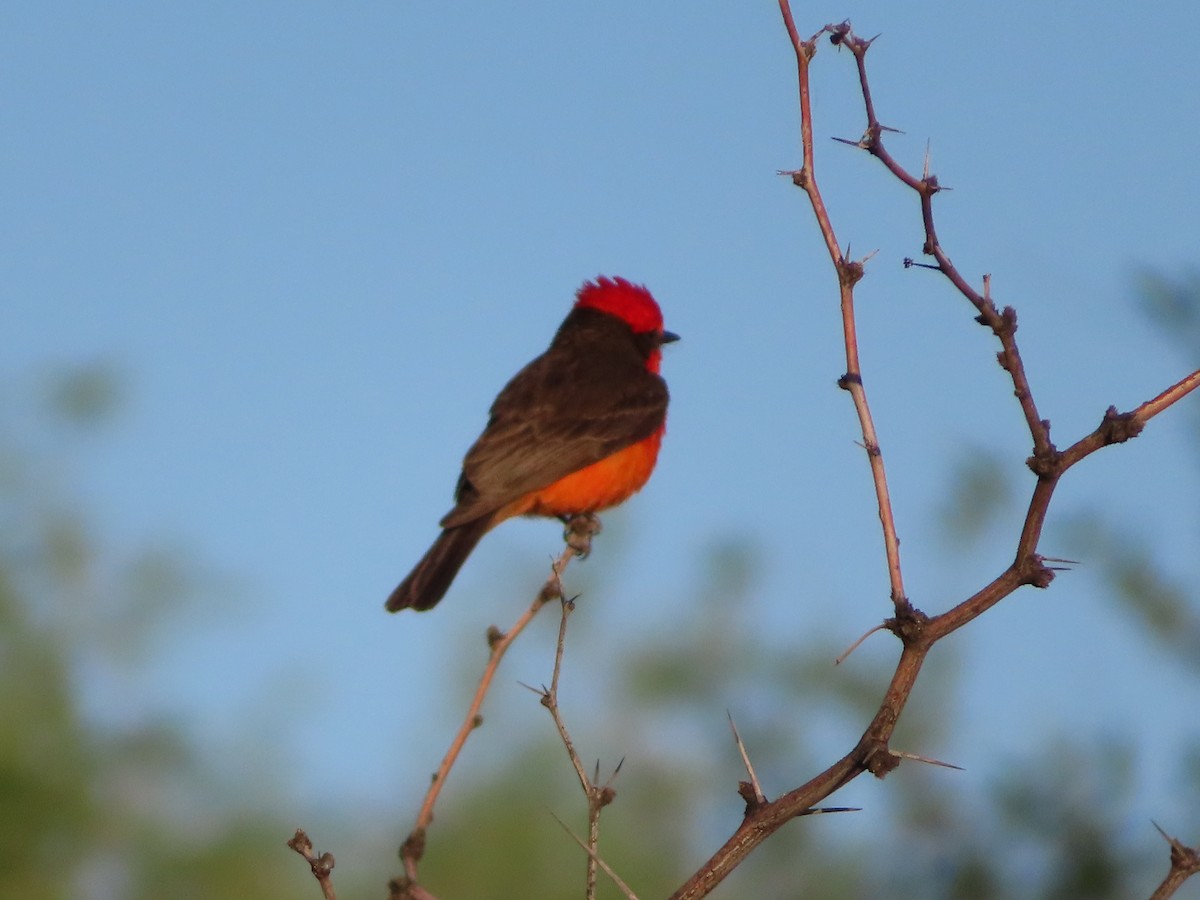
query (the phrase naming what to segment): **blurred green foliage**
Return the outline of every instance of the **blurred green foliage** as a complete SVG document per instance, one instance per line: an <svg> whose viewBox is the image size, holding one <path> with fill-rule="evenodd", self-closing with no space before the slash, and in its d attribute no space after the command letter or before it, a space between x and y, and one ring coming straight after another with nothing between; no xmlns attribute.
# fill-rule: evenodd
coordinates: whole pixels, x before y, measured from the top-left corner
<svg viewBox="0 0 1200 900"><path fill-rule="evenodd" d="M241 898L277 895L298 873L282 842L290 832L269 802L249 815L188 745L178 727L159 722L135 722L118 726L89 717L84 697L89 682L125 675L162 632L161 625L188 606L190 574L178 552L150 547L123 553L105 546L71 487L71 446L83 447L118 413L120 390L112 369L102 366L69 371L30 393L41 401L18 416L18 400L10 395L0 422L0 747L0 846L5 862L0 895L27 900L59 898ZM63 437L67 432L84 443L76 445Z"/></svg>

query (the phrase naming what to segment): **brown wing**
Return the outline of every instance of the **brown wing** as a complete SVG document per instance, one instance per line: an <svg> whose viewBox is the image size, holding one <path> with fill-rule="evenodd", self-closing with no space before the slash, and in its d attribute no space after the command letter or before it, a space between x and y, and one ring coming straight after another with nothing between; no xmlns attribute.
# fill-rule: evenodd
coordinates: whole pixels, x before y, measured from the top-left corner
<svg viewBox="0 0 1200 900"><path fill-rule="evenodd" d="M458 525L498 510L510 502L651 435L665 420L669 394L662 378L646 369L647 352L655 345L633 335L624 324L610 316L579 309L569 316L549 349L519 372L504 388L492 406L488 425L466 456L456 494L457 505L442 521L443 528Z"/></svg>

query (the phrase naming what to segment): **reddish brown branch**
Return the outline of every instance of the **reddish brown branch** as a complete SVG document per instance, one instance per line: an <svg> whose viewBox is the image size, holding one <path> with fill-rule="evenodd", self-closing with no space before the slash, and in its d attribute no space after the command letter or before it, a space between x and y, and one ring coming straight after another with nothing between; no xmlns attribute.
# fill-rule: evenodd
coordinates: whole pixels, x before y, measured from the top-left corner
<svg viewBox="0 0 1200 900"><path fill-rule="evenodd" d="M806 41L800 40L788 3L780 0L780 8L797 60L801 117L802 169L791 173L793 183L802 188L808 197L838 279L847 369L837 383L850 393L860 424L874 484L884 543L892 600L898 612L907 605L900 560L900 543L893 513L882 452L869 406L859 357L854 302L854 287L864 274L863 262L846 260L842 253L816 180L811 111L809 67L816 50L816 41L827 32L838 38L840 26L826 26Z"/></svg>
<svg viewBox="0 0 1200 900"><path fill-rule="evenodd" d="M888 744L932 644L974 619L1023 585L1048 586L1054 575L1036 551L1057 482L1071 466L1102 447L1137 436L1147 420L1200 386L1200 372L1193 373L1155 398L1124 415L1111 408L1095 431L1060 454L1049 439L1049 424L1039 417L1016 343L1016 314L1010 307L999 313L988 295L988 279L982 295L967 284L940 246L934 225L931 199L939 189L936 178L927 172L920 180L911 175L884 150L866 72L865 54L872 42L855 37L848 22L824 28L808 41L799 39L787 0L780 0L780 9L797 57L800 86L801 129L805 166L792 178L808 195L838 275L849 366L843 386L855 393L861 386L853 328L852 287L862 275L861 265L846 262L841 256L827 212L820 198L813 169L811 112L808 93L808 70L819 36L829 32L832 42L849 47L854 53L868 121L867 133L859 144L879 158L896 177L920 194L926 253L936 258L937 266L978 310L978 321L992 328L1001 342L1000 364L1009 372L1035 446L1029 464L1037 478L1011 566L973 596L933 619L911 606L893 586L896 615L884 624L902 640L902 654L877 712L854 748L837 762L805 784L770 802L748 804L746 816L732 836L671 898L677 900L704 897L756 847L789 820L813 810L813 806L865 771L882 778L900 763ZM867 431L869 416L864 417L855 394L864 427L864 438L874 470L877 446ZM885 507L886 483L877 475L881 518L890 519L890 507Z"/></svg>
<svg viewBox="0 0 1200 900"><path fill-rule="evenodd" d="M922 251L936 260L937 267L975 307L978 312L977 321L993 330L1001 342L1000 364L1010 375L1034 443L1034 457L1040 460L1050 458L1055 451L1049 436L1049 423L1041 418L1031 393L1015 338L1017 323L1015 310L1008 306L1000 313L989 296L974 289L954 266L938 239L933 217L933 197L942 189L936 176L924 170L922 178L915 177L896 161L884 146L882 135L885 130L876 117L865 61L867 53L874 39L866 40L853 35L848 22L839 26L840 44L850 50L855 57L860 86L868 121L866 132L859 145L881 161L895 177L919 194L925 238Z"/></svg>

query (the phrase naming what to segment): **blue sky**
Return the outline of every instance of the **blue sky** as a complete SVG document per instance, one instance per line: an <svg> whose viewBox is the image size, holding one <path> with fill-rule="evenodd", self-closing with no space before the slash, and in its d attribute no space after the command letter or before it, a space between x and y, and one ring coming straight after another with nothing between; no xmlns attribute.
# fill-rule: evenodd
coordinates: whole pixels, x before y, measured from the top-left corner
<svg viewBox="0 0 1200 900"><path fill-rule="evenodd" d="M761 551L754 601L745 610L773 640L792 633L801 647L812 622L844 645L887 614L887 585L869 479L848 397L833 386L843 367L835 280L802 194L775 173L799 164L794 62L775 4L443 4L41 4L7 10L0 42L4 375L13 380L85 360L111 361L124 376L129 400L112 434L87 450L84 493L112 548L159 540L186 547L215 572L202 619L188 622L150 672L97 693L96 714L120 719L164 714L184 722L218 753L240 748L251 720L303 803L413 796L448 740L448 726L421 727L485 625L516 618L560 544L553 522L511 523L487 538L436 613L386 617L381 602L433 538L462 459L500 385L545 345L583 279L617 273L650 286L681 341L663 362L674 400L658 472L648 488L616 515L585 569L606 568L595 618L639 629L687 611L685 592L714 540L733 535ZM968 278L991 272L996 299L1017 306L1030 380L1062 446L1093 427L1108 404L1130 409L1188 371L1136 314L1131 276L1144 265L1174 272L1195 263L1200 62L1184 48L1200 31L1200 8L1161 3L1148 23L1117 4L870 3L796 5L802 34L849 16L863 34L883 33L869 56L877 106L897 158L918 169L927 144L946 192L937 199L939 235ZM862 133L851 58L823 44L813 70L819 179L841 240L857 256L876 250L858 294L864 372L891 477L909 592L917 606L939 612L1004 567L1016 527L966 555L936 536L949 465L972 446L996 451L1023 482L1028 439L989 338L962 299L934 274L900 267L921 249L917 202L865 155L828 140ZM1044 592L1018 594L951 643L969 661L962 732L930 753L982 771L1048 730L1135 728L1145 738L1146 813L1171 821L1171 749L1200 726L1172 720L1155 705L1166 695L1200 708L1193 677L1141 651L1085 566ZM1197 479L1181 414L1169 414L1132 445L1109 450L1067 477L1055 508L1063 516L1100 494L1115 516L1141 529L1180 575L1194 569ZM540 712L513 683L548 677L547 629L501 678L532 724ZM713 731L724 729L725 706L714 701ZM417 731L410 758L391 750Z"/></svg>

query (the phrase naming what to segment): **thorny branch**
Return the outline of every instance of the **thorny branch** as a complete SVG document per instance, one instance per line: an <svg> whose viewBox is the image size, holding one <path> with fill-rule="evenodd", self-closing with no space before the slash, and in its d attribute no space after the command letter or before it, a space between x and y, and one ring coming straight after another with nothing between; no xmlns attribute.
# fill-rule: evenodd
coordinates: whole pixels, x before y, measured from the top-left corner
<svg viewBox="0 0 1200 900"><path fill-rule="evenodd" d="M599 778L598 763L595 778L589 777L561 716L558 699L558 689L564 653L567 622L575 607L576 598L566 598L560 580L558 589L562 610L550 687L539 690L541 704L549 711L561 741L574 768L587 801L588 813L588 837L586 843L575 837L588 853L585 897L591 900L596 896L597 871L598 864L630 898L634 896L598 855L600 812L615 799L616 792L612 785L621 767L620 762L607 783L597 784Z"/></svg>
<svg viewBox="0 0 1200 900"><path fill-rule="evenodd" d="M780 2L786 28L797 56L803 157L801 170L790 173L794 183L806 192L835 269L839 285L847 371L838 380L838 385L850 393L858 416L874 483L883 533L892 600L898 613L907 607L900 562L899 539L892 510L883 457L867 399L859 357L854 302L854 287L864 274L863 261L851 261L844 258L816 181L808 69L816 49L816 41L827 29L823 29L807 41L800 40L787 2Z"/></svg>
<svg viewBox="0 0 1200 900"><path fill-rule="evenodd" d="M791 174L795 184L805 190L837 273L840 290L848 370L838 383L850 392L859 415L880 507L895 615L884 623L902 642L901 657L876 714L853 749L815 778L771 802L749 804L743 822L725 844L672 896L672 900L704 897L750 853L785 823L812 810L814 805L866 771L882 778L899 764L899 757L887 745L932 644L966 624L1023 585L1047 587L1055 574L1036 551L1049 505L1060 477L1072 466L1100 448L1136 437L1151 418L1200 386L1200 370L1189 375L1158 396L1123 414L1111 406L1096 429L1061 452L1050 441L1049 422L1040 418L1016 342L1017 315L1010 306L1000 311L991 300L988 279L983 294L972 288L953 265L936 235L932 198L940 190L936 177L926 172L918 179L897 163L882 145L884 128L877 119L864 61L872 41L855 36L848 22L827 26L807 40L800 39L787 0L778 2L797 59L803 167ZM931 617L910 605L903 592L898 551L882 462L866 402L855 337L853 286L863 277L863 263L844 260L815 178L808 70L820 37L825 35L854 54L867 120L867 131L857 144L880 160L896 178L919 194L924 235L924 252L935 259L936 267L975 306L976 320L992 330L1001 343L998 360L1011 379L1034 445L1028 464L1037 478L1012 563L989 584L947 612ZM1191 857L1172 845L1173 873L1189 869Z"/></svg>
<svg viewBox="0 0 1200 900"><path fill-rule="evenodd" d="M418 887L418 864L424 853L428 829L433 820L434 808L440 793L470 734L482 724L481 708L503 657L511 645L549 601L561 595L561 574L575 555L586 555L590 536L596 529L594 519L580 517L568 523L567 545L553 563L551 574L527 609L507 632L502 632L494 626L490 627L487 634L489 653L485 668L463 721L433 778L420 808L414 827L399 849L406 873L391 882L391 896L395 898L412 898L429 895Z"/></svg>

